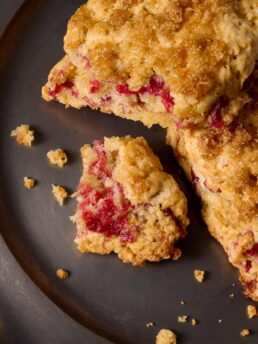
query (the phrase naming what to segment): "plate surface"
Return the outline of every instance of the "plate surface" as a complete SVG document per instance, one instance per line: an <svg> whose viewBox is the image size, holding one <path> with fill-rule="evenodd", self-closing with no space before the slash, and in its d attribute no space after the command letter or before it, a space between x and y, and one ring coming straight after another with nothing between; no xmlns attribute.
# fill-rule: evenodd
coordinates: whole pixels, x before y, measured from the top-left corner
<svg viewBox="0 0 258 344"><path fill-rule="evenodd" d="M244 308L251 303L241 295L241 289L237 281L237 273L228 263L223 250L209 235L200 217L200 207L176 163L171 150L165 143L165 131L155 126L150 131L140 124L120 119L88 109L79 110L67 109L56 103L46 103L41 99L40 90L47 78L49 70L63 54L62 44L68 18L84 0L57 0L39 1L28 0L24 4L0 40L0 123L1 127L0 158L0 225L3 238L22 267L39 288L67 314L91 330L115 343L150 344L155 342L156 333L162 328L169 328L178 333L181 343L190 344L205 343L214 344L242 343L239 333L242 328L250 328L255 333L245 340L249 343L257 343L258 320L248 320ZM82 255L77 251L73 242L75 229L69 218L75 207L74 201L69 201L63 208L57 205L51 194L51 184L62 184L72 191L78 182L82 169L79 152L81 146L103 136L128 136L144 136L159 156L167 172L172 173L188 195L191 222L188 238L179 244L184 254L178 262L164 262L139 268L121 263L115 255L103 256L90 254ZM20 147L9 137L10 131L23 123L29 124L36 130L37 144L30 149ZM63 169L54 169L47 164L46 153L50 150L59 146L69 153L70 164ZM207 281L201 285L195 282L192 271L197 268L208 271ZM71 271L71 277L65 281L56 280L55 271L59 266ZM184 325L177 322L177 315L184 315L198 319L200 324L192 328L190 321ZM38 181L37 187L29 191L23 187L23 176L31 176ZM154 322L155 326L149 330L144 326L148 322ZM232 293L236 294L233 299L228 296ZM217 319L224 319L220 326ZM179 301L186 301L184 306Z"/></svg>

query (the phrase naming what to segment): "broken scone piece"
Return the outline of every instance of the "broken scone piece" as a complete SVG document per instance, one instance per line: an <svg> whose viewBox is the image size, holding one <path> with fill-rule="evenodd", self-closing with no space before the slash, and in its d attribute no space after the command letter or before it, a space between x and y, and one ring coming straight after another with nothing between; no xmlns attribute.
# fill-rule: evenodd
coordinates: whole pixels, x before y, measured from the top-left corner
<svg viewBox="0 0 258 344"><path fill-rule="evenodd" d="M56 271L56 276L60 279L67 279L69 277L69 273L65 270L61 268Z"/></svg>
<svg viewBox="0 0 258 344"><path fill-rule="evenodd" d="M62 149L58 148L59 149L49 151L47 154L48 159L51 164L51 165L60 167L61 168L67 163L68 159L66 154Z"/></svg>
<svg viewBox="0 0 258 344"><path fill-rule="evenodd" d="M68 196L68 194L67 190L63 187L58 185L53 185L52 183L52 192L55 198L61 206L62 206L65 200Z"/></svg>
<svg viewBox="0 0 258 344"><path fill-rule="evenodd" d="M49 75L47 84L42 89L43 98L48 101L55 99L67 106L79 108L86 106L129 119L141 121L149 127L155 123L167 128L175 118L181 127L199 123L209 114L219 108L222 118L224 107L239 94L247 78L253 70L258 53L257 6L252 5L252 0L242 0L170 1L166 0L160 1L146 0L138 1L116 0L89 0L77 10L68 23L67 33L64 40L66 56L53 68ZM231 121L231 117L227 116L226 121Z"/></svg>
<svg viewBox="0 0 258 344"><path fill-rule="evenodd" d="M16 129L11 132L11 137L15 137L18 144L23 145L29 147L31 147L33 142L35 138L34 135L34 131L30 129L29 125L21 124L23 125L18 126Z"/></svg>
<svg viewBox="0 0 258 344"><path fill-rule="evenodd" d="M193 185L202 202L202 214L210 232L222 245L232 264L240 270L240 279L243 285L246 295L258 302L258 178L258 80L249 94L254 98L239 113L239 117L229 125L222 128L212 128L208 126L199 126L190 129L180 130L174 125L168 129L168 141L172 146L179 162L185 171L187 176Z"/></svg>
<svg viewBox="0 0 258 344"><path fill-rule="evenodd" d="M161 329L163 330L160 330L156 338L156 344L176 344L177 342L177 337L175 333L170 330L166 329Z"/></svg>
<svg viewBox="0 0 258 344"><path fill-rule="evenodd" d="M77 235L75 241L80 251L104 254L115 252L123 262L141 266L146 261L159 261L163 259L178 258L179 249L175 248L176 241L186 235L185 229L188 223L186 198L170 174L165 173L159 160L153 153L144 138L118 137L113 137L93 142L93 146L85 145L81 150L83 165L83 173L77 191L74 196L77 198L78 204L76 212L72 219L77 224Z"/></svg>

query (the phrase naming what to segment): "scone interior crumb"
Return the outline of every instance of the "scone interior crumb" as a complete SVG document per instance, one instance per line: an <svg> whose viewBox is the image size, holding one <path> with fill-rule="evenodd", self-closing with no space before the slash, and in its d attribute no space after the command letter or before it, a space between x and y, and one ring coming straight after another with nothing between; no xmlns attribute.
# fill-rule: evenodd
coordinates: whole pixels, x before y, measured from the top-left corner
<svg viewBox="0 0 258 344"><path fill-rule="evenodd" d="M248 318L251 318L249 319L256 317L257 315L257 310L256 306L252 305L248 305L247 308L247 312Z"/></svg>
<svg viewBox="0 0 258 344"><path fill-rule="evenodd" d="M69 273L65 270L61 268L57 270L56 273L57 277L60 279L67 279L69 277Z"/></svg>
<svg viewBox="0 0 258 344"><path fill-rule="evenodd" d="M197 282L198 281L200 283L202 283L204 280L205 276L205 272L202 270L194 270L194 276Z"/></svg>
<svg viewBox="0 0 258 344"><path fill-rule="evenodd" d="M248 329L244 329L240 331L240 335L243 337L249 336L250 334L250 330Z"/></svg>
<svg viewBox="0 0 258 344"><path fill-rule="evenodd" d="M53 185L52 183L52 192L55 198L61 206L63 205L64 201L68 196L68 194L67 190L63 187L58 185Z"/></svg>
<svg viewBox="0 0 258 344"><path fill-rule="evenodd" d="M47 154L48 159L51 164L55 166L57 166L61 168L68 162L67 154L61 149L59 147L58 149L49 151Z"/></svg>
<svg viewBox="0 0 258 344"><path fill-rule="evenodd" d="M35 185L35 180L32 178L30 178L26 176L25 178L24 176L24 184L25 188L30 189L34 187Z"/></svg>
<svg viewBox="0 0 258 344"><path fill-rule="evenodd" d="M163 330L160 330L156 338L156 344L176 344L177 342L177 337L175 333L170 330L166 329L161 329Z"/></svg>
<svg viewBox="0 0 258 344"><path fill-rule="evenodd" d="M183 323L187 322L188 318L188 316L186 315L181 315L179 316L178 316L177 320L179 321L177 322Z"/></svg>
<svg viewBox="0 0 258 344"><path fill-rule="evenodd" d="M12 130L11 135L11 137L15 137L18 144L30 147L32 146L32 142L33 142L35 138L34 135L34 131L30 129L29 125L28 125L23 124L19 126L14 130Z"/></svg>

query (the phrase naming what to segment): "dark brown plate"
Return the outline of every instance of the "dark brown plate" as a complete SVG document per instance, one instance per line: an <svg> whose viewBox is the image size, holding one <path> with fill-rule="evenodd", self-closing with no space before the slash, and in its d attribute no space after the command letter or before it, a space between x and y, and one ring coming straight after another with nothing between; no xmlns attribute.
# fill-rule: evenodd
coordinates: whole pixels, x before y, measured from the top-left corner
<svg viewBox="0 0 258 344"><path fill-rule="evenodd" d="M200 207L189 186L184 179L169 148L165 143L165 132L157 127L148 130L140 124L120 119L88 109L79 110L67 109L56 103L46 103L41 99L40 90L46 80L49 70L63 54L62 46L67 20L83 0L36 0L25 1L0 40L0 95L1 132L0 151L1 158L0 183L0 225L3 238L21 266L39 288L67 314L86 327L115 343L149 344L155 342L155 334L162 328L169 328L178 333L181 343L189 344L202 343L214 344L242 343L239 333L242 328L251 328L254 334L245 340L249 343L257 343L257 320L247 320L245 308L249 302L241 294L236 271L229 265L222 249L209 235L200 217ZM73 191L82 172L79 150L83 144L104 136L127 135L144 136L159 156L167 171L173 174L187 192L189 202L191 222L188 238L182 242L183 256L178 262L170 261L138 268L122 264L115 255L103 256L90 254L84 255L77 252L74 244L75 228L69 220L75 206L73 200L63 207L57 205L51 194L51 184L58 183ZM9 136L11 130L21 123L29 123L36 131L37 143L31 150L20 147ZM54 169L47 164L46 155L48 150L59 147L69 151L70 164L63 169ZM193 277L193 271L196 267L208 271L208 277L206 283L198 284ZM71 278L65 281L58 281L54 273L59 266L71 270ZM23 177L28 175L38 179L38 186L30 191L23 188ZM199 324L193 328L190 323L182 324L177 323L177 316L183 314L199 319ZM149 330L144 325L148 322L153 322L157 325ZM45 343L44 338L39 338L37 344ZM183 307L180 303L181 299L187 303ZM233 299L228 296L232 293L236 294ZM224 319L220 326L217 319ZM62 331L70 331L68 326Z"/></svg>

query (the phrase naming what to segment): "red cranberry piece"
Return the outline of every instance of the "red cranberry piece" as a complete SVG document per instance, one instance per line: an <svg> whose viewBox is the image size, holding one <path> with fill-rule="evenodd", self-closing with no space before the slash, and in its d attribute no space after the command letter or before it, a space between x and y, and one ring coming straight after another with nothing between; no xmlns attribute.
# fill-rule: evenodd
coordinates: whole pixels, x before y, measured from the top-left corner
<svg viewBox="0 0 258 344"><path fill-rule="evenodd" d="M168 112L172 112L173 107L174 105L174 101L173 96L172 98L169 92L164 92L166 93L163 93L161 97L162 97L162 102L165 107L166 111Z"/></svg>
<svg viewBox="0 0 258 344"><path fill-rule="evenodd" d="M258 258L258 243L256 243L252 248L245 251L245 255L254 257Z"/></svg>
<svg viewBox="0 0 258 344"><path fill-rule="evenodd" d="M249 260L247 260L245 266L245 271L248 272L249 272L252 267L252 262Z"/></svg>
<svg viewBox="0 0 258 344"><path fill-rule="evenodd" d="M161 95L161 93L165 85L164 80L160 77L156 75L153 75L150 80L150 84L147 88L147 91L152 95Z"/></svg>
<svg viewBox="0 0 258 344"><path fill-rule="evenodd" d="M49 90L49 94L51 97L55 97L57 94L61 92L63 88L66 88L71 89L74 85L72 81L68 80L65 81L65 82L55 86L56 87L52 90Z"/></svg>
<svg viewBox="0 0 258 344"><path fill-rule="evenodd" d="M222 119L223 109L224 111L225 104L226 103L221 100L217 102L212 109L210 114L209 115L208 120L208 124L213 127L219 129L223 129L224 127L224 123Z"/></svg>
<svg viewBox="0 0 258 344"><path fill-rule="evenodd" d="M91 87L90 88L90 93L92 93L93 94L98 92L100 88L101 83L99 82L101 81L95 80L91 80L90 83Z"/></svg>
<svg viewBox="0 0 258 344"><path fill-rule="evenodd" d="M121 94L123 94L127 96L133 95L137 95L138 93L138 91L133 91L129 89L129 85L127 84L118 84L116 87L117 92Z"/></svg>

